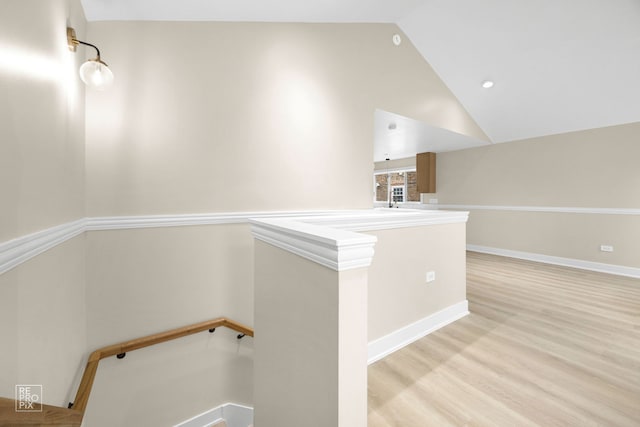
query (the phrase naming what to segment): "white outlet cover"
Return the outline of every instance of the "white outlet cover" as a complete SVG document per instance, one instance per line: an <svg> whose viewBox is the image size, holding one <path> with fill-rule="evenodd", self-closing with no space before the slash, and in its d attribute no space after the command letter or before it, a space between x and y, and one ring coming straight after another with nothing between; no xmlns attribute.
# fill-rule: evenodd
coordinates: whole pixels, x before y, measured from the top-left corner
<svg viewBox="0 0 640 427"><path fill-rule="evenodd" d="M426 275L426 279L427 283L431 282L435 280L435 272L433 271L428 271Z"/></svg>

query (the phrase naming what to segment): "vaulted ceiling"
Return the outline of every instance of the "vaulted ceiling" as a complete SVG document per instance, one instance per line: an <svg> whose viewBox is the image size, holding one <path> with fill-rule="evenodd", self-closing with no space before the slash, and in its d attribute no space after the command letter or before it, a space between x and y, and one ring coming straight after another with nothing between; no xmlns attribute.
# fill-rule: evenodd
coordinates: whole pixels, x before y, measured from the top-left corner
<svg viewBox="0 0 640 427"><path fill-rule="evenodd" d="M501 142L640 121L640 0L543 0L533 1L491 0L223 0L81 0L88 20L177 20L295 22L390 22L398 25L493 142ZM493 80L494 86L488 90L481 86L484 80Z"/></svg>

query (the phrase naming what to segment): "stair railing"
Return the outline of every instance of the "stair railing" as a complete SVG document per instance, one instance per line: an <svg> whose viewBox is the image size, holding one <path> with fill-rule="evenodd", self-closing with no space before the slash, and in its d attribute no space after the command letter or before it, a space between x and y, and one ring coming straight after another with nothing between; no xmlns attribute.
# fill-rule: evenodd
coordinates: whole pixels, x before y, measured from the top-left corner
<svg viewBox="0 0 640 427"><path fill-rule="evenodd" d="M42 405L46 410L40 413L25 413L17 412L11 413L8 409L16 401L9 399L0 398L0 423L13 423L17 425L80 426L89 398L100 360L114 355L120 359L124 358L127 352L139 349L190 335L206 330L212 333L219 327L225 327L239 332L236 339L241 339L245 336L254 336L253 329L237 322L223 317L214 319L119 343L100 348L90 354L73 403L69 403L69 409L46 405ZM45 417L48 412L51 417Z"/></svg>

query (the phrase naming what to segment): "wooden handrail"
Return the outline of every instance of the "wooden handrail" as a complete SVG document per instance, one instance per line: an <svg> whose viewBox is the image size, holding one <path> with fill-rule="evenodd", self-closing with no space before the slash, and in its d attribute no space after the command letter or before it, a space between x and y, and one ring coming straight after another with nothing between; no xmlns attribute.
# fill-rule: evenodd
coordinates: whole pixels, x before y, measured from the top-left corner
<svg viewBox="0 0 640 427"><path fill-rule="evenodd" d="M239 332L243 335L254 336L253 329L234 321L222 317L215 319L194 324L155 334L119 343L101 348L93 352L89 357L72 407L76 410L84 412L87 404L97 369L100 360L114 355L121 355L127 352L161 343L189 335L223 326Z"/></svg>
<svg viewBox="0 0 640 427"><path fill-rule="evenodd" d="M71 409L47 405L42 405L43 412L26 413L15 411L15 400L0 397L0 426L8 425L25 426L64 426L75 427L81 424L98 367L99 361L105 358L116 355L120 358L127 352L150 346L207 330L211 332L217 327L226 327L239 332L238 339L246 335L253 337L254 333L253 329L232 320L221 317L214 319L194 324L100 348L91 353L89 357Z"/></svg>

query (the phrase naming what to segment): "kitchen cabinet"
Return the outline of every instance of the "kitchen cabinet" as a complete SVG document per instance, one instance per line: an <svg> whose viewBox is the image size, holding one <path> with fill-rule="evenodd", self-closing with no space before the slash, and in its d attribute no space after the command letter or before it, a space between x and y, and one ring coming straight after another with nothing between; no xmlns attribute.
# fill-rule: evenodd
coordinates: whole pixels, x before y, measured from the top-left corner
<svg viewBox="0 0 640 427"><path fill-rule="evenodd" d="M420 193L436 193L436 153L432 152L426 152L424 153L417 153L416 158L417 184L417 191Z"/></svg>

